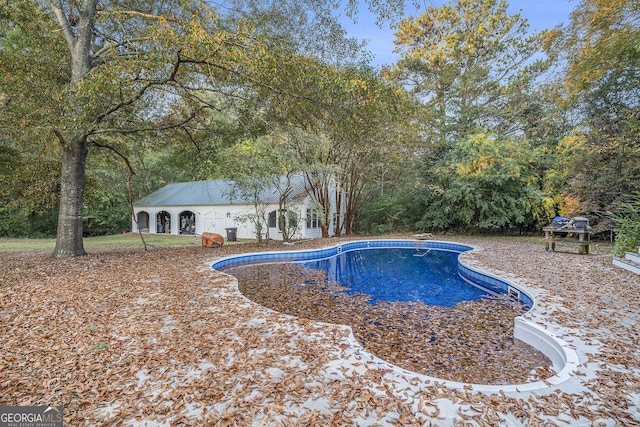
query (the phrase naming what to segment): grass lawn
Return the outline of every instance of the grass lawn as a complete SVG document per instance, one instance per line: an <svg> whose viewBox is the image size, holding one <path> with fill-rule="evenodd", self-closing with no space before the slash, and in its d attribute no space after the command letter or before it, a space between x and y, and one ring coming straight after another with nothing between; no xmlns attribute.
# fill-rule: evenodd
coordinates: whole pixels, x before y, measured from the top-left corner
<svg viewBox="0 0 640 427"><path fill-rule="evenodd" d="M143 244L140 236L136 233L130 233L117 235L94 237L89 237L84 239L84 246L86 251L106 251L113 250L143 248ZM40 239L14 238L0 238L0 252L27 252L32 253L49 252L53 251L55 244L55 238ZM180 247L199 246L201 242L200 236L185 236L146 234L143 237L147 245L154 247ZM237 242L225 242L225 245L244 242L240 240Z"/></svg>
<svg viewBox="0 0 640 427"><path fill-rule="evenodd" d="M102 251L143 248L143 244L140 237L137 233L130 233L107 236L84 238L84 246L87 251ZM52 252L55 246L55 238L38 239L24 238L0 238L0 252L24 252L31 253ZM145 241L150 247L161 248L199 246L201 242L200 236L185 236L150 234L143 234ZM544 240L543 236L528 235L516 236L489 235L477 237L489 241L497 241L542 244ZM612 253L613 246L609 241L595 240L592 245L592 250L601 253ZM225 241L225 245L253 242L253 239L238 239L237 243ZM447 239L455 239L456 235L446 235ZM433 240L438 240L441 236L435 235ZM458 236L464 239L473 236ZM403 235L402 238L411 238L411 236Z"/></svg>

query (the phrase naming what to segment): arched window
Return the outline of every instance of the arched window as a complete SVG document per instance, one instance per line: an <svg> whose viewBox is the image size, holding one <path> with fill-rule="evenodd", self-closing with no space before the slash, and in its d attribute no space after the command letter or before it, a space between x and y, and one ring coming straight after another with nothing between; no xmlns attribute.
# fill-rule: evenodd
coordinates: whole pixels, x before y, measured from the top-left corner
<svg viewBox="0 0 640 427"><path fill-rule="evenodd" d="M181 234L190 235L194 235L196 231L195 227L196 223L196 217L194 212L188 211L184 211L179 214L179 223L180 227L179 232Z"/></svg>
<svg viewBox="0 0 640 427"><path fill-rule="evenodd" d="M139 211L136 218L137 224L137 228L142 232L149 232L149 214L145 211Z"/></svg>
<svg viewBox="0 0 640 427"><path fill-rule="evenodd" d="M166 211L160 211L156 216L156 232L163 234L171 234L171 214Z"/></svg>

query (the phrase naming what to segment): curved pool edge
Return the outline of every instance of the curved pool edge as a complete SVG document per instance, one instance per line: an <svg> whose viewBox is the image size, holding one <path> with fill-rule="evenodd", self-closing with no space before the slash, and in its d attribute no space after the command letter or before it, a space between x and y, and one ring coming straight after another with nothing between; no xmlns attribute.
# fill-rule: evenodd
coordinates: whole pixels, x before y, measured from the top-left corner
<svg viewBox="0 0 640 427"><path fill-rule="evenodd" d="M557 374L543 380L527 383L500 385L477 384L452 381L407 370L383 359L365 349L358 341L349 325L333 325L349 329L349 339L353 345L373 360L384 363L394 372L402 376L418 377L427 382L436 382L450 388L459 389L471 389L481 392L526 392L538 391L559 385L571 379L579 364L578 354L569 344L548 330L546 325L542 326L518 315L514 320L514 337L537 349L550 359ZM307 261L313 259L320 259L351 250L368 248L403 247L422 249L435 249L455 251L461 254L479 249L471 245L459 243L430 240L394 239L381 239L377 240L361 240L341 243L333 246L317 249L249 253L224 257L214 262L210 267L218 271L216 267L237 266L256 263ZM493 284L500 282L506 286L506 290L515 289L519 293L518 298L524 294L530 301L528 314L536 309L536 301L533 293L524 285L515 283L498 275L490 273L484 269L464 262L458 257L459 266L473 272L475 280L481 277ZM249 299L238 290L236 281L236 289L245 299L255 304L259 304ZM267 309L294 319L298 317ZM315 321L321 324L327 322Z"/></svg>
<svg viewBox="0 0 640 427"><path fill-rule="evenodd" d="M336 255L346 251L369 248L387 248L392 247L401 248L434 249L462 252L468 251L474 249L473 246L457 243L430 240L426 241L422 240L398 239L378 239L374 240L360 240L345 242L335 245L318 249L292 250L280 251L258 252L223 257L212 264L211 268L216 269L221 267L247 265L245 264L260 262L264 263L289 261L294 262L316 260Z"/></svg>

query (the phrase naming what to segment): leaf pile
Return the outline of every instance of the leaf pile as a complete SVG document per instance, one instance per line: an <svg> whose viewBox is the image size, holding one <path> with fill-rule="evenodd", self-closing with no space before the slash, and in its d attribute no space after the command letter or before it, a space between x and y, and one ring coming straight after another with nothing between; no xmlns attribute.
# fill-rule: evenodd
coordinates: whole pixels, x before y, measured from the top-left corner
<svg viewBox="0 0 640 427"><path fill-rule="evenodd" d="M81 426L110 425L323 425L638 425L640 396L640 312L640 284L637 276L611 266L611 255L582 256L557 252L548 254L540 245L485 240L471 241L484 249L463 255L467 262L519 280L538 292L536 308L524 316L545 325L577 348L581 364L570 381L535 392L481 392L474 386L453 389L438 381L426 381L408 374L400 374L353 342L348 328L279 314L248 300L238 291L235 278L209 269L214 258L244 251L283 249L279 246L235 245L217 249L197 248L97 253L76 259L53 259L45 255L0 253L0 405L63 405L66 425ZM380 327L398 320L393 314L408 309L382 305L379 309L390 316ZM336 243L339 239L308 242L295 247L321 247Z"/></svg>

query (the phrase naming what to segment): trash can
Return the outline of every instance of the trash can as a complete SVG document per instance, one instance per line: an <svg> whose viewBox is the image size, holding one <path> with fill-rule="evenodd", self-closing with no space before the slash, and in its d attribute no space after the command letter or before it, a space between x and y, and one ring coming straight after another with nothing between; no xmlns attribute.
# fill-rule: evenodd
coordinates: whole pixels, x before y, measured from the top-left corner
<svg viewBox="0 0 640 427"><path fill-rule="evenodd" d="M230 228L226 228L226 233L227 241L234 241L234 243L237 239L237 229L236 227L232 227Z"/></svg>

